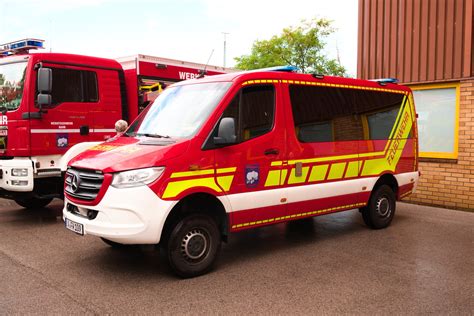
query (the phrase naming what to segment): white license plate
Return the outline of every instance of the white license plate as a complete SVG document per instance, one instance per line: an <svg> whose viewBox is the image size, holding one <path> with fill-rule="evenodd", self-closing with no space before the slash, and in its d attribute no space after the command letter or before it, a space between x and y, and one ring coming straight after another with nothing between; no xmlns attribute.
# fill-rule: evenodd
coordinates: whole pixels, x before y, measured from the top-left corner
<svg viewBox="0 0 474 316"><path fill-rule="evenodd" d="M84 235L84 231L83 224L77 223L66 218L65 220L65 224L66 228L78 234L83 235Z"/></svg>

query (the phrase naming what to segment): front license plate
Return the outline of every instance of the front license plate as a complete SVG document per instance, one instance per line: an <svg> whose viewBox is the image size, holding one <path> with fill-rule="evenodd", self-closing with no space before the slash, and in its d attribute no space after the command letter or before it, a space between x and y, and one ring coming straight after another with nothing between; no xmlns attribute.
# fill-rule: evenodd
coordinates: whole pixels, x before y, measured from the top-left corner
<svg viewBox="0 0 474 316"><path fill-rule="evenodd" d="M65 220L65 224L66 228L80 235L84 235L84 233L83 224L77 223L66 218Z"/></svg>

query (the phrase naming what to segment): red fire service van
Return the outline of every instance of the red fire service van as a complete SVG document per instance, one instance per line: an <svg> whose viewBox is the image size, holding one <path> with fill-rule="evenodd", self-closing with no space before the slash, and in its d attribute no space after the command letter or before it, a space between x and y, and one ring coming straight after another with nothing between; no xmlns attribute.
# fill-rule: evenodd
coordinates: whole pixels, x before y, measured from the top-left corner
<svg viewBox="0 0 474 316"><path fill-rule="evenodd" d="M19 41L0 45L0 197L12 199L23 207L40 207L46 205L55 197L61 197L63 193L63 177L68 161L75 155L93 145L115 135L114 125L117 120L122 119L129 121L133 120L143 108L155 98L164 85L190 78L197 77L206 65L141 55L122 58L115 60L77 55L50 53L29 53L29 50L43 48L43 40L27 39ZM226 69L207 65L207 75L226 73Z"/></svg>
<svg viewBox="0 0 474 316"><path fill-rule="evenodd" d="M117 247L127 244L161 244L173 270L180 276L192 277L209 271L218 254L222 240L231 232L357 208L368 226L375 229L388 227L395 213L396 201L414 192L419 177L417 157L418 150L415 107L411 90L387 80L369 81L298 73L291 67L279 67L271 69L220 75L177 83L166 89L131 125L123 136L93 147L70 160L65 181L65 206L63 212L66 227L81 235L89 234L101 237L109 245Z"/></svg>

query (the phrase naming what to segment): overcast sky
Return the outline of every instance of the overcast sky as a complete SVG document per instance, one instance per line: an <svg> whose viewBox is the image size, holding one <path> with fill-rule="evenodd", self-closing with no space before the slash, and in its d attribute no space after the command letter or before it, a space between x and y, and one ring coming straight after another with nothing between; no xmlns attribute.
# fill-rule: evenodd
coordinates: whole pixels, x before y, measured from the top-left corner
<svg viewBox="0 0 474 316"><path fill-rule="evenodd" d="M301 19L310 19L314 17L323 17L332 20L337 32L327 39L326 55L335 59L338 51L341 62L352 76L356 76L357 40L357 0L314 0L310 1L294 0L279 1L243 0L236 1L214 0L177 0L173 1L155 0L74 0L22 0L18 1L0 0L0 44L27 37L44 39L46 48L55 52L73 53L112 58L141 54L205 63L214 49L210 64L223 66L223 32L227 32L227 66L234 66L234 58L249 53L253 42L258 39L268 39L273 35L279 34L284 27L298 24Z"/></svg>

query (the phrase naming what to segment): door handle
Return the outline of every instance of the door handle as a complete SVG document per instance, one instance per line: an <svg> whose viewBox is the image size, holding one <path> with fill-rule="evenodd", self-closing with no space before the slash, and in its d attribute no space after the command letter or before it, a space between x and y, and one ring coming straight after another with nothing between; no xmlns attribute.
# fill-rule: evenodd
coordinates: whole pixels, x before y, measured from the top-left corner
<svg viewBox="0 0 474 316"><path fill-rule="evenodd" d="M277 155L279 154L279 150L275 148L270 148L272 149L268 149L264 151L264 155Z"/></svg>

